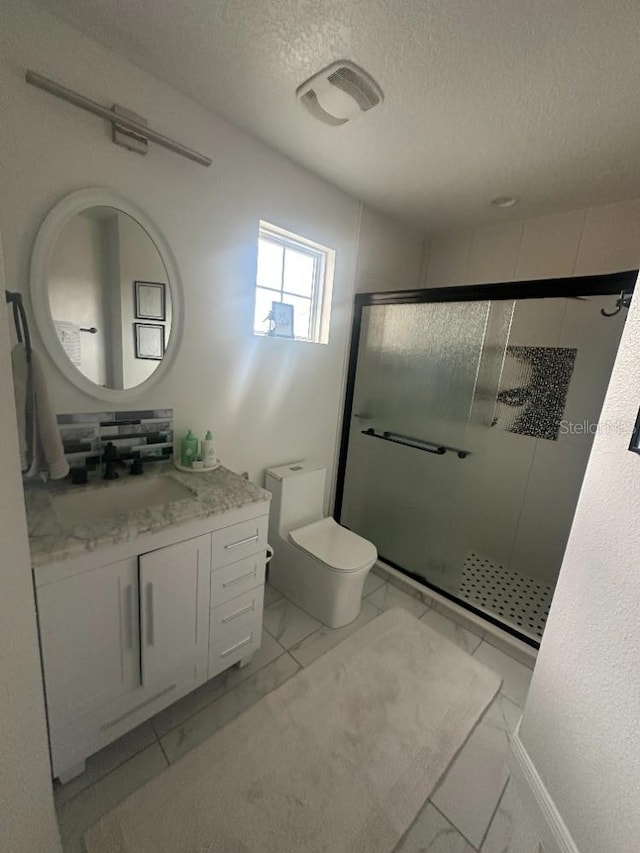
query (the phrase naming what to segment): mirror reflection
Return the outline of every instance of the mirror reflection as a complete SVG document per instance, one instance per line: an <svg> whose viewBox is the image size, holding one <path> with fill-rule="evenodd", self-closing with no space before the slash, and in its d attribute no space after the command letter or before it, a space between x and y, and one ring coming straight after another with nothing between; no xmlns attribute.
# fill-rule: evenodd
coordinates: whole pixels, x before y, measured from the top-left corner
<svg viewBox="0 0 640 853"><path fill-rule="evenodd" d="M53 250L47 276L48 300L53 323L66 356L85 377L100 386L113 389L128 389L139 385L151 376L161 362L171 334L172 301L167 272L157 247L144 229L134 218L113 207L95 206L86 209L69 220L61 233Z"/></svg>

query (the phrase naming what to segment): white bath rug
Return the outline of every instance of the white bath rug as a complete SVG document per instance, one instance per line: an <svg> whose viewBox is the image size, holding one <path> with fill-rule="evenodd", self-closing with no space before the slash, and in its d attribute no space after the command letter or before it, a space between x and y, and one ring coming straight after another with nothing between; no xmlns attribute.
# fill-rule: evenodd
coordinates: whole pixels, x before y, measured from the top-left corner
<svg viewBox="0 0 640 853"><path fill-rule="evenodd" d="M101 819L84 837L88 853L321 853L391 853L499 688L500 678L405 610L392 609L377 617L212 736Z"/></svg>

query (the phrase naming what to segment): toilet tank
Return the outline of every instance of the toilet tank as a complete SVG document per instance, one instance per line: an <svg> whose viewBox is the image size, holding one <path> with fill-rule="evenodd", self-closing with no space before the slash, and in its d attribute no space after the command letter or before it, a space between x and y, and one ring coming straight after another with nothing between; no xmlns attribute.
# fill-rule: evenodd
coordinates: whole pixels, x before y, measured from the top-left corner
<svg viewBox="0 0 640 853"><path fill-rule="evenodd" d="M291 463L267 470L265 488L273 494L270 518L270 525L279 536L286 538L290 530L295 529L324 517L324 496L326 471L324 467L303 461Z"/></svg>

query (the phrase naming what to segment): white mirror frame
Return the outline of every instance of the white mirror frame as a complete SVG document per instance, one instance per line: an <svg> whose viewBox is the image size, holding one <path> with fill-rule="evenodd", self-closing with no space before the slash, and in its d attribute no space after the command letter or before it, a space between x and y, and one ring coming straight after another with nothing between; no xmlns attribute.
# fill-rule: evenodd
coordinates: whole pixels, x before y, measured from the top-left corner
<svg viewBox="0 0 640 853"><path fill-rule="evenodd" d="M70 194L57 203L46 216L37 234L31 258L30 283L31 305L38 331L49 354L58 369L72 384L92 397L109 402L124 402L132 400L143 394L166 375L173 362L182 337L184 312L183 295L178 268L169 243L146 213L133 204L107 189L99 188L87 188ZM172 321L169 342L162 360L152 375L140 384L128 389L110 389L95 384L73 365L64 350L56 332L50 309L48 289L48 273L53 252L62 231L72 218L85 210L94 206L113 207L132 217L143 228L155 245L166 268L172 303Z"/></svg>

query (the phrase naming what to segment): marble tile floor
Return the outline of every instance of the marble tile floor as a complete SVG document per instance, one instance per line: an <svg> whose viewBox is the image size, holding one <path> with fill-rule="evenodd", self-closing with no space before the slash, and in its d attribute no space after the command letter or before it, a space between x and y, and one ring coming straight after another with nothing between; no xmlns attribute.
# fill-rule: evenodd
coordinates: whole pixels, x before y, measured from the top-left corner
<svg viewBox="0 0 640 853"><path fill-rule="evenodd" d="M83 853L82 833L118 803L260 699L385 609L402 606L501 675L503 682L501 691L484 715L399 844L394 853L539 853L539 844L516 795L514 782L510 782L506 761L508 738L522 712L532 670L490 642L492 638L472 624L451 619L424 594L389 583L385 578L372 572L367 580L361 614L353 624L334 631L314 619L270 587L266 587L263 644L248 667L228 670L88 759L86 773L64 786L56 783L54 790L64 853Z"/></svg>

